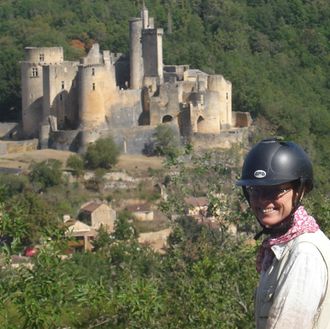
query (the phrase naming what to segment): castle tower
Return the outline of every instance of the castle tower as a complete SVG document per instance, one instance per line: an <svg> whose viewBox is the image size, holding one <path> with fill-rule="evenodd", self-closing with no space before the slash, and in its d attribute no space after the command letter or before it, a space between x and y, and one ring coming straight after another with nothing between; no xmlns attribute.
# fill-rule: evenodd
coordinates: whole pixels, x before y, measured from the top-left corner
<svg viewBox="0 0 330 329"><path fill-rule="evenodd" d="M48 117L52 116L56 117L59 129L66 129L66 123L73 127L77 121L77 106L76 83L75 79L78 71L78 62L64 62L61 64L52 64L43 67L43 88L44 92L43 99L43 122L44 124L48 122Z"/></svg>
<svg viewBox="0 0 330 329"><path fill-rule="evenodd" d="M149 28L149 17L148 10L145 5L144 0L143 2L143 7L141 11L141 16L143 24L143 29L145 29Z"/></svg>
<svg viewBox="0 0 330 329"><path fill-rule="evenodd" d="M216 95L218 105L214 110L218 112L220 127L226 129L232 127L232 86L230 82L226 80L222 75L212 75L208 77L208 89L212 92L217 92L217 97Z"/></svg>
<svg viewBox="0 0 330 329"><path fill-rule="evenodd" d="M138 89L142 88L143 75L144 75L143 67L142 50L141 39L143 24L143 20L140 18L132 18L129 22L130 46L130 89Z"/></svg>
<svg viewBox="0 0 330 329"><path fill-rule="evenodd" d="M145 78L150 77L155 77L159 79L158 84L160 84L163 80L163 51L162 46L163 29L156 29L144 29L142 32L142 50L144 69L144 74Z"/></svg>
<svg viewBox="0 0 330 329"><path fill-rule="evenodd" d="M27 47L25 50L25 60L21 62L22 101L22 121L23 135L27 138L38 137L40 122L43 116L42 110L43 106L43 66L48 64L63 63L63 49L60 47L42 47L38 48L34 47Z"/></svg>
<svg viewBox="0 0 330 329"><path fill-rule="evenodd" d="M80 125L83 130L91 130L100 128L105 125L105 117L108 103L113 99L116 97L116 85L113 66L110 62L110 56L109 52L105 52L102 56L98 51L99 47L96 43L86 57L82 59L81 64L79 66L78 82L79 88L79 117Z"/></svg>
<svg viewBox="0 0 330 329"><path fill-rule="evenodd" d="M130 21L130 87L133 89L138 89L144 86L150 87L152 85L159 85L163 80L163 46L162 41L163 33L163 29L154 29L154 21L152 17L149 17L148 9L143 5L140 18L132 18Z"/></svg>

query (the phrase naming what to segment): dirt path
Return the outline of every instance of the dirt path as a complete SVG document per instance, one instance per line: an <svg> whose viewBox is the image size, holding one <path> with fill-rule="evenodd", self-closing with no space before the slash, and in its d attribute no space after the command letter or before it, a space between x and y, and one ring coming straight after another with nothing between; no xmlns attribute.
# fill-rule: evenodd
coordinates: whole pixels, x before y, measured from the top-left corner
<svg viewBox="0 0 330 329"><path fill-rule="evenodd" d="M38 150L21 153L14 153L0 156L0 167L14 168L18 168L23 170L27 170L32 162L38 162L43 161L49 159L55 159L61 161L65 167L66 160L69 156L76 153L67 151L63 151L50 149L45 149L43 150ZM161 169L162 167L163 159L160 157L148 157L141 155L133 155L123 154L119 156L119 160L115 168L117 170L125 170L131 174L139 175L140 174L145 174L148 170L148 168L155 169Z"/></svg>

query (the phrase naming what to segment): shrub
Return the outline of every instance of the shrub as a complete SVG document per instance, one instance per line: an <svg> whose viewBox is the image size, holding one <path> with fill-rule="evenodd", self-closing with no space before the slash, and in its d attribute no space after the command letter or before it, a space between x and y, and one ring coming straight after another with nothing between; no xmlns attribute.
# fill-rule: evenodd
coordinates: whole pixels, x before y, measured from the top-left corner
<svg viewBox="0 0 330 329"><path fill-rule="evenodd" d="M20 175L19 176L10 174L1 174L0 177L1 186L0 187L0 200L4 201L5 200L9 198L18 193L23 193L26 188L27 188L29 184L28 179L26 176Z"/></svg>
<svg viewBox="0 0 330 329"><path fill-rule="evenodd" d="M158 155L164 155L167 159L172 160L176 159L180 153L180 142L179 135L173 126L166 124L161 124L156 127L154 136L156 140L155 143L155 153Z"/></svg>
<svg viewBox="0 0 330 329"><path fill-rule="evenodd" d="M86 167L90 169L102 168L106 169L110 168L117 163L120 152L118 147L110 136L106 138L102 138L97 140L96 142L89 145L85 154L84 158Z"/></svg>
<svg viewBox="0 0 330 329"><path fill-rule="evenodd" d="M61 184L62 180L61 162L57 160L51 159L49 160L43 161L39 163L35 163L31 165L31 171L29 175L31 182L39 189L43 190L50 187Z"/></svg>
<svg viewBox="0 0 330 329"><path fill-rule="evenodd" d="M84 167L84 162L81 156L77 155L70 155L68 159L67 158L66 166L72 169L73 170L73 174L78 177L82 175Z"/></svg>

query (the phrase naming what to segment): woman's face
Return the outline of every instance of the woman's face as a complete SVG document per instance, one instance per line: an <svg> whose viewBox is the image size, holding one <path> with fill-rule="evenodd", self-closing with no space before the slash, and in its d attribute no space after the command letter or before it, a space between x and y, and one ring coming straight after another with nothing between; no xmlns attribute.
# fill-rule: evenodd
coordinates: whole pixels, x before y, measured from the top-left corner
<svg viewBox="0 0 330 329"><path fill-rule="evenodd" d="M293 188L292 185L287 183L288 184L284 184L273 186L255 186L247 187L247 191L249 195L251 208L257 218L262 225L266 227L271 227L278 224L282 221L289 216L293 208L296 193Z"/></svg>

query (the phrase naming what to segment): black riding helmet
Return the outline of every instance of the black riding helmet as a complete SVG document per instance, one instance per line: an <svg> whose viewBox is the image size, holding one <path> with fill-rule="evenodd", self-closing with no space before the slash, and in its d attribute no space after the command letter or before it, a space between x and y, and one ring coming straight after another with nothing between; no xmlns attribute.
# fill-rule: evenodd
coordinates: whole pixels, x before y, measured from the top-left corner
<svg viewBox="0 0 330 329"><path fill-rule="evenodd" d="M235 184L242 187L244 194L248 202L250 202L246 187L249 186L272 186L292 182L296 182L298 187L298 195L294 202L294 207L292 214L299 206L303 193L307 193L313 189L313 173L311 161L303 149L298 145L292 142L279 140L275 138L263 140L254 146L247 155L243 165L241 178Z"/></svg>
<svg viewBox="0 0 330 329"><path fill-rule="evenodd" d="M311 161L303 149L298 145L292 142L281 141L275 138L273 139L264 139L253 147L247 155L243 165L241 178L235 183L239 186L268 186L281 184L294 181L299 181L305 186L305 192L311 191L313 187L313 173Z"/></svg>

